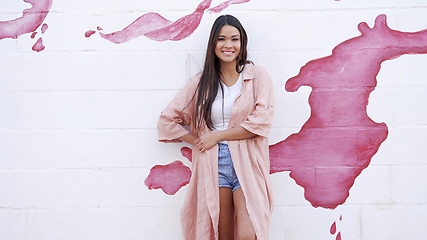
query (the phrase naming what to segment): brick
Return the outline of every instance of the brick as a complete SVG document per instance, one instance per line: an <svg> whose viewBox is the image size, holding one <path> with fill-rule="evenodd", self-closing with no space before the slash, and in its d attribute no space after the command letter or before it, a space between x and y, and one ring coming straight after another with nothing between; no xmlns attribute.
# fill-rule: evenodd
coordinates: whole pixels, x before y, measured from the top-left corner
<svg viewBox="0 0 427 240"><path fill-rule="evenodd" d="M47 170L43 171L21 171L13 173L14 183L14 208L56 208L79 207L88 207L90 194L89 189L89 173L86 171L52 171Z"/></svg>
<svg viewBox="0 0 427 240"><path fill-rule="evenodd" d="M91 100L92 128L155 128L157 125L157 121L160 113L166 106L176 93L176 92L149 92L141 92L128 91L124 92L97 92L91 94Z"/></svg>
<svg viewBox="0 0 427 240"><path fill-rule="evenodd" d="M427 170L427 166L425 164L421 166L413 165L399 166L393 167L393 190L392 188L393 196L393 202L400 204L424 204L427 200L427 192L425 191L425 187L427 183L427 180L425 176L425 171Z"/></svg>
<svg viewBox="0 0 427 240"><path fill-rule="evenodd" d="M13 206L13 178L12 174L5 172L0 172L0 189L2 189L2 191L0 191L0 209L5 208L12 208Z"/></svg>
<svg viewBox="0 0 427 240"><path fill-rule="evenodd" d="M154 193L148 194L149 190L144 185L144 179L148 174L147 170L137 169L116 169L102 170L93 171L90 175L90 206L99 207L120 207L143 206L164 206L163 200L164 194Z"/></svg>
<svg viewBox="0 0 427 240"><path fill-rule="evenodd" d="M0 133L0 169L51 169L54 165L54 151L53 147L54 141L54 133L30 132L19 132L14 132Z"/></svg>
<svg viewBox="0 0 427 240"><path fill-rule="evenodd" d="M245 28L248 34L250 41L251 49L255 49L260 45L265 50L275 51L284 49L289 50L297 50L307 48L308 45L310 49L319 49L321 46L318 40L322 34L321 29L317 24L321 23L322 15L318 13L312 13L308 14L303 12L287 12L287 14L266 12L264 13L259 13L256 21L247 21ZM276 23L282 27L278 30ZM275 24L271 24L272 19L274 20ZM299 29L305 29L302 33ZM291 34L296 32L300 34ZM306 19L303 21L300 19ZM264 26L261 29L260 26Z"/></svg>
<svg viewBox="0 0 427 240"><path fill-rule="evenodd" d="M335 220L339 217L338 213L328 210L319 208L314 210L312 207L300 207L296 208L292 207L287 207L282 210L278 208L276 210L284 216L284 220L282 222L279 226L275 222L273 226L284 228L284 236L282 236L278 239L296 239L294 240L313 239L315 238L320 239L328 239L332 237L330 233L330 227Z"/></svg>
<svg viewBox="0 0 427 240"><path fill-rule="evenodd" d="M402 2L397 0L393 0L385 2L375 2L364 0L356 2L342 1L333 1L322 3L312 0L304 3L300 2L289 2L287 5L288 8L293 10L304 9L316 9L320 10L325 9L365 9L383 7L392 7L399 8L410 7L425 6L425 3L421 0L417 0Z"/></svg>
<svg viewBox="0 0 427 240"><path fill-rule="evenodd" d="M293 179L289 177L289 171L284 172L272 174L270 177L272 182L275 206L287 206L304 207L311 206L309 202L304 198L304 190L301 186L297 185Z"/></svg>
<svg viewBox="0 0 427 240"><path fill-rule="evenodd" d="M0 117L0 129L11 129L16 128L17 118L18 113L17 104L16 94L14 93L0 93L0 112L2 113Z"/></svg>
<svg viewBox="0 0 427 240"><path fill-rule="evenodd" d="M1 91L11 91L24 90L28 91L41 90L53 90L56 77L57 78L64 78L61 71L55 72L52 71L52 66L55 65L55 59L50 58L45 55L32 55L23 53L13 54L3 54L3 50L0 61L3 70L0 73L0 83ZM31 46L20 46L25 44L19 43L20 47L31 48ZM3 41L8 40L3 38L1 46L4 44ZM49 76L54 73L54 76Z"/></svg>
<svg viewBox="0 0 427 240"><path fill-rule="evenodd" d="M426 217L427 209L426 205L416 205L410 206L400 205L392 206L367 206L363 208L362 219L363 224L362 227L362 239L366 240L383 239L423 239L427 237L427 234L422 223L427 221Z"/></svg>
<svg viewBox="0 0 427 240"><path fill-rule="evenodd" d="M376 155L372 159L371 165L396 165L400 166L409 165L426 165L425 157L427 153L426 144L427 129L420 127L416 128L416 127L403 128L389 127L389 133L387 139L382 143L380 148Z"/></svg>
<svg viewBox="0 0 427 240"><path fill-rule="evenodd" d="M345 204L392 204L392 177L392 168L385 166L373 166L371 165L364 169L361 173L356 179L353 185L350 190L350 195L347 200Z"/></svg>
<svg viewBox="0 0 427 240"><path fill-rule="evenodd" d="M8 2L4 1L0 3L0 16L2 16L1 21L5 21L14 19L19 17L22 16L22 11L27 8L31 6L27 3L19 1L14 1ZM8 14L13 14L12 18L8 19L10 18L3 17L3 16Z"/></svg>
<svg viewBox="0 0 427 240"><path fill-rule="evenodd" d="M24 129L36 129L79 128L87 128L90 124L90 94L86 93L58 92L21 92L17 94L17 105L19 110L18 127Z"/></svg>

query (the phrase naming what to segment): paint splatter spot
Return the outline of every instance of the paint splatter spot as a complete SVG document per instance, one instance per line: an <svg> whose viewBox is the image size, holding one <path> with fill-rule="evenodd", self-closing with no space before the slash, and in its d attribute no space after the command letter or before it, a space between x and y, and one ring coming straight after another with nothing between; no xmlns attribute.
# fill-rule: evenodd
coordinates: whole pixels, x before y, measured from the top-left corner
<svg viewBox="0 0 427 240"><path fill-rule="evenodd" d="M37 32L33 32L30 36L31 39L34 39L37 34Z"/></svg>
<svg viewBox="0 0 427 240"><path fill-rule="evenodd" d="M48 25L45 23L44 23L41 28L41 31L43 35L47 30L48 28Z"/></svg>
<svg viewBox="0 0 427 240"><path fill-rule="evenodd" d="M88 38L92 36L92 35L96 33L96 31L92 30L87 30L89 31L85 32L85 34L84 34L86 38Z"/></svg>
<svg viewBox="0 0 427 240"><path fill-rule="evenodd" d="M182 147L181 150L181 154L185 157L191 162L192 162L192 150L188 147Z"/></svg>
<svg viewBox="0 0 427 240"><path fill-rule="evenodd" d="M39 52L45 49L45 45L44 47L42 38L39 38L35 44L33 45L32 50L38 52Z"/></svg>

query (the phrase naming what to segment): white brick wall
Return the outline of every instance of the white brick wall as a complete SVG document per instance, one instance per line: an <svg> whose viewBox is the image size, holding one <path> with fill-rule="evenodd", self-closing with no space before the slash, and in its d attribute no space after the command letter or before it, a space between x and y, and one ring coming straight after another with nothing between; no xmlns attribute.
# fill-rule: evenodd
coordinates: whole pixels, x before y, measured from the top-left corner
<svg viewBox="0 0 427 240"><path fill-rule="evenodd" d="M142 239L182 239L179 221L179 210L186 192L185 187L172 197L159 190L148 190L143 182L152 166L179 160L190 164L179 152L181 145L156 143L156 125L158 114L176 93L201 66L211 24L218 14L205 14L199 27L191 36L181 41L155 42L142 36L120 45L105 41L96 34L89 38L83 37L86 31L101 26L107 32L120 30L142 14L152 11L174 20L192 12L201 0L181 1L174 0L150 1L123 0L119 1L80 0L76 1L53 0L53 5L45 21L50 27L42 36L46 49L38 54L30 49L36 40L25 34L16 39L0 39L0 240L102 239L109 240ZM304 198L304 191L285 172L272 175L276 204L271 226L271 239L305 240L310 239L336 239L329 231L331 224L337 221L337 229L345 240L372 239L427 239L427 193L425 189L427 185L427 114L425 107L427 100L427 55L411 55L384 62L378 78L378 86L369 99L368 114L375 122L387 122L389 134L370 164L355 181L346 203L333 210L312 207ZM292 0L252 1L244 4L234 5L223 11L238 16L248 31L250 58L268 69L276 87L277 110L270 142L275 143L298 131L311 114L307 99L311 89L304 87L294 93L284 92L285 80L298 74L300 68L310 60L329 55L336 45L360 34L356 26L363 21L372 27L376 16L386 13L390 28L409 32L427 29L427 4L425 0L390 1L322 0L300 1ZM17 18L30 6L22 1L2 0L0 4L0 22ZM222 0L213 0L212 5L218 5Z"/></svg>

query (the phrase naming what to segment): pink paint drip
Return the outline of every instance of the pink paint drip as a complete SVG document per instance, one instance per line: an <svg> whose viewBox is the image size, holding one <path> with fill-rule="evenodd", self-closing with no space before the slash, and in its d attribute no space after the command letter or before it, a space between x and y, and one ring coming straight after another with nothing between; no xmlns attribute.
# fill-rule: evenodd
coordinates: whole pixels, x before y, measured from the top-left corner
<svg viewBox="0 0 427 240"><path fill-rule="evenodd" d="M19 36L23 34L34 32L42 23L47 15L50 9L52 4L52 0L25 0L23 1L29 3L33 6L29 9L25 9L23 12L23 16L14 20L6 21L0 21L0 40L6 38L11 38L15 39Z"/></svg>
<svg viewBox="0 0 427 240"><path fill-rule="evenodd" d="M191 170L180 161L178 160L166 165L157 165L152 168L148 176L145 180L145 185L150 189L157 189L161 188L166 194L173 195L183 186L187 185L191 177Z"/></svg>
<svg viewBox="0 0 427 240"><path fill-rule="evenodd" d="M41 31L43 35L47 30L48 28L48 25L45 23L44 23L41 28Z"/></svg>
<svg viewBox="0 0 427 240"><path fill-rule="evenodd" d="M335 235L337 232L337 225L335 221L331 226L330 229L330 234ZM336 240L339 240L337 239L341 240L341 232L338 232L337 237L336 235ZM340 215L339 220L340 221L342 221L342 215Z"/></svg>
<svg viewBox="0 0 427 240"><path fill-rule="evenodd" d="M330 230L330 234L334 235L335 234L337 229L336 226L336 222L335 222L331 225Z"/></svg>
<svg viewBox="0 0 427 240"><path fill-rule="evenodd" d="M178 41L188 37L196 30L200 23L206 9L210 7L212 0L205 0L200 3L194 12L181 18L174 22L167 19L157 13L150 12L143 15L138 18L133 22L122 30L106 34L102 33L99 33L101 37L116 44L120 44L126 42L143 35L150 39L157 41L165 41L169 40L174 41ZM221 11L233 4L239 4L248 2L251 0L229 0L209 10L209 12L212 12L216 13ZM92 30L86 32L85 36L90 38L92 31ZM98 30L100 31L103 29L98 26Z"/></svg>
<svg viewBox="0 0 427 240"><path fill-rule="evenodd" d="M301 68L299 75L288 80L286 84L286 91L296 91L301 86L310 86L313 90L309 98L309 102L311 109L311 116L302 127L299 133L290 135L287 139L270 146L271 173L286 171L291 171L290 175L305 191L305 197L313 206L333 209L345 202L356 177L369 165L371 159L387 136L388 132L387 126L383 123L376 123L369 118L366 109L370 93L376 86L376 78L382 62L398 57L404 54L427 54L427 30L412 33L408 33L392 30L386 25L386 15L379 15L375 21L375 25L371 30L366 23L360 23L358 27L361 36L347 40L334 48L331 56L311 61ZM149 181L157 182L156 178ZM342 237L339 232L337 239Z"/></svg>

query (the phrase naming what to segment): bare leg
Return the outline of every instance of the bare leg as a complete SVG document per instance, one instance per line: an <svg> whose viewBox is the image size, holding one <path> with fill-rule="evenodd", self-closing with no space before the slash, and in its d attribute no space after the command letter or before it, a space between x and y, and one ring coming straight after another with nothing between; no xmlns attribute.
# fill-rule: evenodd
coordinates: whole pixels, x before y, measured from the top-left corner
<svg viewBox="0 0 427 240"><path fill-rule="evenodd" d="M234 238L234 211L233 198L233 194L230 188L221 187L220 189L219 187L220 206L219 219L219 239L222 240L233 240Z"/></svg>
<svg viewBox="0 0 427 240"><path fill-rule="evenodd" d="M255 240L256 238L256 234L247 210L245 197L241 188L240 188L236 190L235 190L233 194L234 203L237 219L237 239L240 240Z"/></svg>

